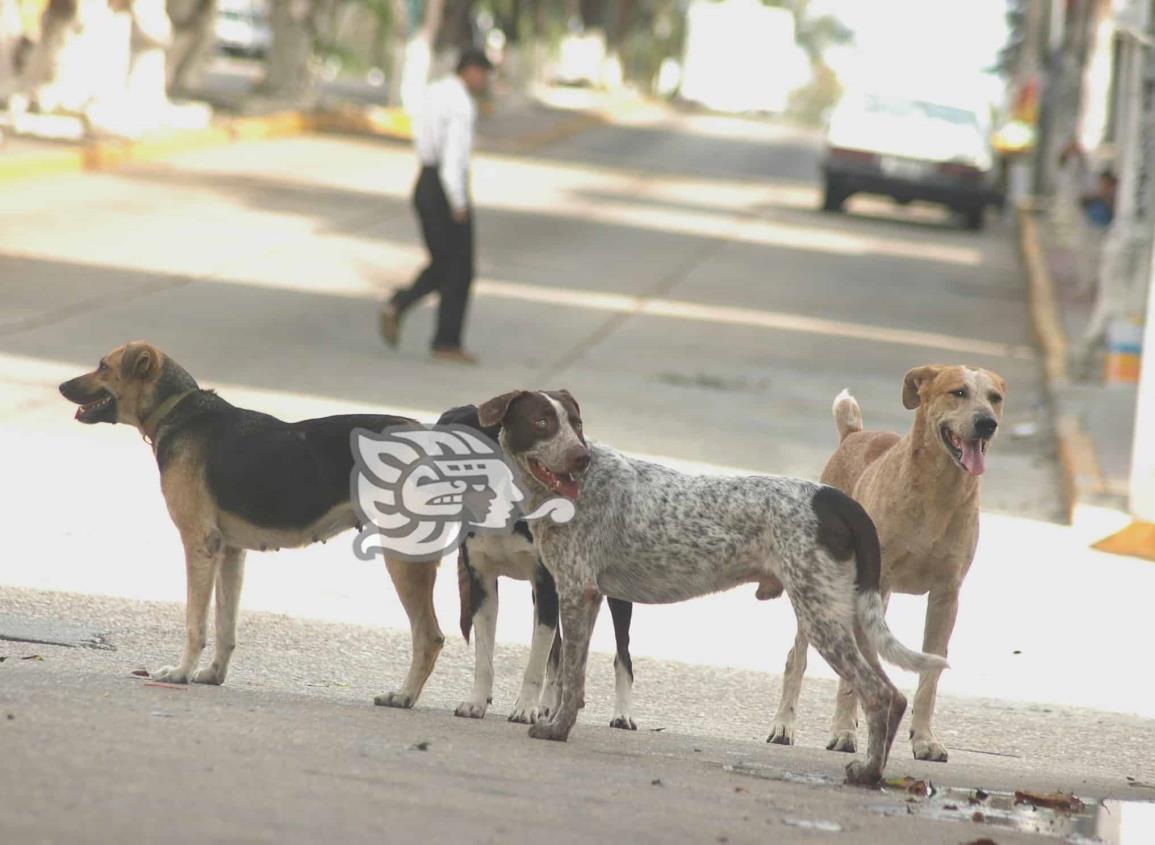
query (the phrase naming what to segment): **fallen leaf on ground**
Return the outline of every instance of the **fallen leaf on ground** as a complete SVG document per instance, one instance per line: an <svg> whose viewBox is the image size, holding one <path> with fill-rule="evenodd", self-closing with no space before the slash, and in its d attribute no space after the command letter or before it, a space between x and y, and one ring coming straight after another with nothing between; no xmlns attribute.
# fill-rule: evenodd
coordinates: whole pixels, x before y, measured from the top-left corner
<svg viewBox="0 0 1155 845"><path fill-rule="evenodd" d="M0 664L8 659L7 656L0 656Z"/></svg>
<svg viewBox="0 0 1155 845"><path fill-rule="evenodd" d="M131 675L138 677L150 677L149 671L145 668L141 667L132 671Z"/></svg>
<svg viewBox="0 0 1155 845"><path fill-rule="evenodd" d="M19 658L22 660L33 660L43 662L44 658L38 654L33 654L35 655L30 655Z"/></svg>
<svg viewBox="0 0 1155 845"><path fill-rule="evenodd" d="M410 746L411 750L426 751L428 750L432 741L424 740L416 743Z"/></svg>
<svg viewBox="0 0 1155 845"><path fill-rule="evenodd" d="M186 686L161 682L150 681L142 685L146 687L153 687L179 691L184 691L188 688Z"/></svg>
<svg viewBox="0 0 1155 845"><path fill-rule="evenodd" d="M658 779L654 779L651 781L651 785L658 786L663 786L663 784L660 778Z"/></svg>
<svg viewBox="0 0 1155 845"><path fill-rule="evenodd" d="M891 778L886 779L884 783L888 787L900 790L914 795L925 796L929 794L928 786L926 781L908 776L903 776L899 777Z"/></svg>
<svg viewBox="0 0 1155 845"><path fill-rule="evenodd" d="M1032 791L1018 791L1014 792L1014 801L1015 805L1024 804L1067 812L1081 812L1084 808L1084 803L1076 796L1058 791L1051 793L1040 793Z"/></svg>

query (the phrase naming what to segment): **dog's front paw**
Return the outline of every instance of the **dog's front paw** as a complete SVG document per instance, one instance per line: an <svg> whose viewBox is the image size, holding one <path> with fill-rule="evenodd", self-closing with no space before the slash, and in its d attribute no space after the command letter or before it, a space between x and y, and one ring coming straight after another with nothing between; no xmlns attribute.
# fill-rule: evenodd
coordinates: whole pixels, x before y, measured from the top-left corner
<svg viewBox="0 0 1155 845"><path fill-rule="evenodd" d="M486 713L487 703L478 704L470 701L460 703L455 710L455 716L464 718L483 719Z"/></svg>
<svg viewBox="0 0 1155 845"><path fill-rule="evenodd" d="M167 666L155 671L149 673L150 679L158 682L178 684L184 684L188 682L188 674L178 666Z"/></svg>
<svg viewBox="0 0 1155 845"><path fill-rule="evenodd" d="M854 730L843 730L836 733L827 744L826 749L828 750L849 753L856 753L856 734Z"/></svg>
<svg viewBox="0 0 1155 845"><path fill-rule="evenodd" d="M789 746L794 745L794 726L776 722L772 727L771 732L767 738L767 743Z"/></svg>
<svg viewBox="0 0 1155 845"><path fill-rule="evenodd" d="M522 706L519 701L508 716L508 721L516 723L530 724L534 724L544 715L537 706L526 707Z"/></svg>
<svg viewBox="0 0 1155 845"><path fill-rule="evenodd" d="M565 742L570 731L570 726L564 725L556 721L539 721L532 725L529 729L528 733L531 738Z"/></svg>
<svg viewBox="0 0 1155 845"><path fill-rule="evenodd" d="M912 749L914 759L935 762L948 762L948 753L945 747L932 735L912 737Z"/></svg>
<svg viewBox="0 0 1155 845"><path fill-rule="evenodd" d="M610 723L610 727L627 730L636 731L637 727L633 719L626 715L617 715Z"/></svg>
<svg viewBox="0 0 1155 845"><path fill-rule="evenodd" d="M881 772L861 760L854 760L847 764L845 770L847 784L862 786L875 787L881 783Z"/></svg>
<svg viewBox="0 0 1155 845"><path fill-rule="evenodd" d="M208 667L197 671L191 676L191 683L211 685L222 685L225 679L225 671L214 663Z"/></svg>
<svg viewBox="0 0 1155 845"><path fill-rule="evenodd" d="M409 709L414 705L414 697L408 694L399 691L396 691L374 696L374 704L378 706Z"/></svg>

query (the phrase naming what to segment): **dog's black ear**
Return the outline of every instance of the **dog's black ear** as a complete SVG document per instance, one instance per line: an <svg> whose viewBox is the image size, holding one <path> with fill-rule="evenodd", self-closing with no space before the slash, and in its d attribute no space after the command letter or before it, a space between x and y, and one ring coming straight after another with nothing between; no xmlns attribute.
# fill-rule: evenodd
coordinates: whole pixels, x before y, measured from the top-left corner
<svg viewBox="0 0 1155 845"><path fill-rule="evenodd" d="M903 383L902 400L904 407L910 411L916 408L921 404L920 390L923 385L932 381L944 367L940 365L926 365L912 369L905 375Z"/></svg>
<svg viewBox="0 0 1155 845"><path fill-rule="evenodd" d="M516 390L495 397L481 404L478 409L478 413L480 425L485 428L498 425L502 423L513 401L529 392L524 390Z"/></svg>
<svg viewBox="0 0 1155 845"><path fill-rule="evenodd" d="M155 373L161 367L161 354L156 348L145 342L137 341L131 343L126 346L121 358L120 369L122 377L146 379Z"/></svg>

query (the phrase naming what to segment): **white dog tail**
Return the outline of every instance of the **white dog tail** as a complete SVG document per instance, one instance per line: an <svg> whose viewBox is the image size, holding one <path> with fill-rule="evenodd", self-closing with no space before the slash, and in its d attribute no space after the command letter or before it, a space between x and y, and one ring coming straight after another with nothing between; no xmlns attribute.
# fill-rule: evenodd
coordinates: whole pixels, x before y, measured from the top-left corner
<svg viewBox="0 0 1155 845"><path fill-rule="evenodd" d="M855 560L855 615L865 634L884 660L905 669L920 672L947 668L947 661L943 657L910 650L897 639L886 623L880 592L881 568L881 547L874 522L860 504L834 487L822 487L813 499L820 526L820 541L825 534L827 547L853 553ZM848 555L835 552L835 556L844 560Z"/></svg>
<svg viewBox="0 0 1155 845"><path fill-rule="evenodd" d="M885 620L880 594L876 591L858 592L856 599L858 617L866 634L875 645L881 657L888 662L907 670L918 672L949 668L946 659L940 656L911 650L902 644L889 628Z"/></svg>
<svg viewBox="0 0 1155 845"><path fill-rule="evenodd" d="M833 404L833 414L840 440L845 439L849 434L863 431L863 422L860 407L848 389L843 389L836 397Z"/></svg>

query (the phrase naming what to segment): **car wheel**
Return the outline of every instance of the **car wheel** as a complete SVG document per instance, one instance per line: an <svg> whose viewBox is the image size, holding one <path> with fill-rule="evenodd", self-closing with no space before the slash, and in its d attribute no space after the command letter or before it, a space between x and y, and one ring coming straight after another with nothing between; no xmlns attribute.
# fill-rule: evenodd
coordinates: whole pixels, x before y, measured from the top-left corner
<svg viewBox="0 0 1155 845"><path fill-rule="evenodd" d="M972 231L979 231L983 229L985 222L985 209L982 205L974 208L969 208L962 210L963 218L963 224L966 229Z"/></svg>
<svg viewBox="0 0 1155 845"><path fill-rule="evenodd" d="M832 180L826 179L822 204L822 210L828 212L842 212L844 209L844 205L850 194L840 185Z"/></svg>

